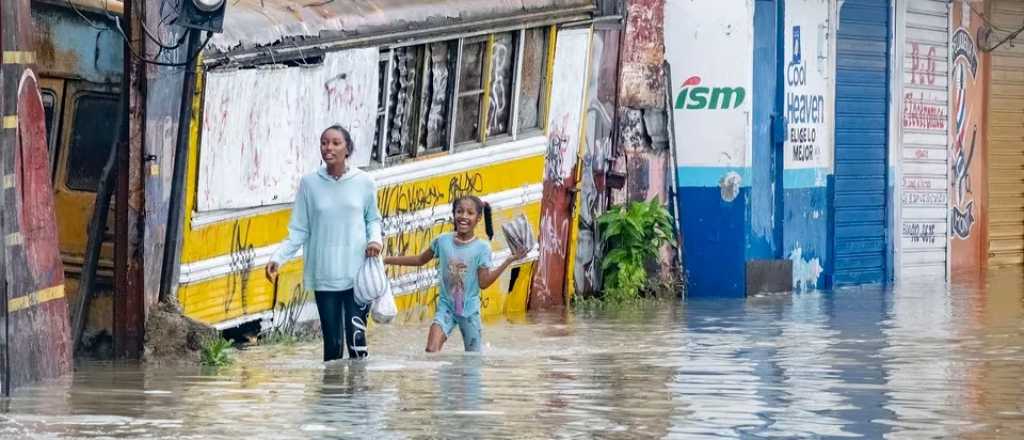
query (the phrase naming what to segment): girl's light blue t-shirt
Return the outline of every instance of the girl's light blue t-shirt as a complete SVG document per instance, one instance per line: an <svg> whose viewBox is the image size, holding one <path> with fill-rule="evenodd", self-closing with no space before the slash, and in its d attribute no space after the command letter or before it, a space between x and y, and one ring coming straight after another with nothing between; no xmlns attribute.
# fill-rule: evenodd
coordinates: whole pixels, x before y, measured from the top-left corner
<svg viewBox="0 0 1024 440"><path fill-rule="evenodd" d="M472 316L480 311L481 306L478 273L478 268L491 266L491 247L488 241L476 239L469 243L463 244L455 243L455 233L444 233L434 239L431 243L431 249L438 260L438 271L440 290L439 301L445 302L452 310L456 310L454 294L461 290L463 297L463 306L461 316Z"/></svg>
<svg viewBox="0 0 1024 440"><path fill-rule="evenodd" d="M293 257L302 247L304 260L303 280L306 290L323 291L338 291L353 288L355 277L365 258L365 250L369 242L382 243L381 218L377 205L377 188L371 177L362 170L352 168L338 180L327 174L326 167L307 175L301 179L292 211L288 237L270 260L281 264Z"/></svg>

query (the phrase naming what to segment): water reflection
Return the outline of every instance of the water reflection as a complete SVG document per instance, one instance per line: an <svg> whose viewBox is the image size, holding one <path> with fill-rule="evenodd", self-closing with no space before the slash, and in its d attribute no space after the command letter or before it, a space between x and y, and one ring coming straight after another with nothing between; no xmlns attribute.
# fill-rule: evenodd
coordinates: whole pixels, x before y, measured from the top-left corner
<svg viewBox="0 0 1024 440"><path fill-rule="evenodd" d="M693 300L649 309L601 313L532 315L487 323L483 355L462 353L457 339L439 356L422 353L428 323L374 328L370 342L375 351L371 360L319 363L319 346L258 347L241 354L237 366L218 371L102 363L84 365L70 378L24 389L4 404L0 428L1 438L105 437L110 438L438 438L601 438L806 437L853 438L1024 438L1024 385L1024 292L1020 271L996 274L986 280L952 286L918 283L887 289L871 287L726 300Z"/></svg>

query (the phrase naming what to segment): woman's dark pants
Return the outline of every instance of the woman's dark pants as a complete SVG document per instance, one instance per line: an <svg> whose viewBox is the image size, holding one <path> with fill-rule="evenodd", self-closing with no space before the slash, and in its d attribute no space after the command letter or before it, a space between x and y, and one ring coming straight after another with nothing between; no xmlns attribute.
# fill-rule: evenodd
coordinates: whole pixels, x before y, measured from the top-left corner
<svg viewBox="0 0 1024 440"><path fill-rule="evenodd" d="M320 319L324 345L324 362L342 358L343 348L347 346L349 358L362 358L367 356L366 327L369 305L360 307L355 301L353 289L341 291L315 291L315 298Z"/></svg>

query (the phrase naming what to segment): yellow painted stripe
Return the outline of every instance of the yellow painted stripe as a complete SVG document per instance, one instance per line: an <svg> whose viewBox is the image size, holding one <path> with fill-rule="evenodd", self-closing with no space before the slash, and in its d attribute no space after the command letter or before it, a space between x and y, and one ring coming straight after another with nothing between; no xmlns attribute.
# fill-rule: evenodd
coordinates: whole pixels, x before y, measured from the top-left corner
<svg viewBox="0 0 1024 440"><path fill-rule="evenodd" d="M18 119L17 115L9 115L3 117L2 122L2 127L5 129L15 129L18 125Z"/></svg>
<svg viewBox="0 0 1024 440"><path fill-rule="evenodd" d="M3 51L3 64L33 64L36 60L35 52L27 51Z"/></svg>
<svg viewBox="0 0 1024 440"><path fill-rule="evenodd" d="M539 122L545 134L549 134L548 117L550 111L553 92L552 90L553 82L553 73L558 30L557 25L553 25L548 28L548 35L547 58L545 64L545 75L543 111L538 117Z"/></svg>
<svg viewBox="0 0 1024 440"><path fill-rule="evenodd" d="M14 188L16 184L16 179L14 174L8 174L3 177L3 188L6 189Z"/></svg>
<svg viewBox="0 0 1024 440"><path fill-rule="evenodd" d="M40 290L24 296L13 298L8 302L8 313L12 313L20 310L25 309L57 299L64 298L65 294L65 287L62 283L61 285L56 286Z"/></svg>

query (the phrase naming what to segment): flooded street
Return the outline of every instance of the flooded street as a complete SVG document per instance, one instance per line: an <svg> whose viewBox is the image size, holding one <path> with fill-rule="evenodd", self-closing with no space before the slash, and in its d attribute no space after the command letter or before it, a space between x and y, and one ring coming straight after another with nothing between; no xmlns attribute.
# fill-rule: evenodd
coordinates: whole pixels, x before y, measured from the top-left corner
<svg viewBox="0 0 1024 440"><path fill-rule="evenodd" d="M319 343L253 348L239 354L235 366L220 371L89 364L64 381L23 389L5 403L0 429L2 438L437 438L590 438L705 437L1024 438L1024 306L1020 271L992 276L987 287L910 285L891 290L870 287L735 300L693 300L636 311L573 314L569 317L542 315L488 323L484 355L463 355L459 336L453 336L442 355L423 354L427 324L375 327L371 333L371 361L321 364Z"/></svg>

